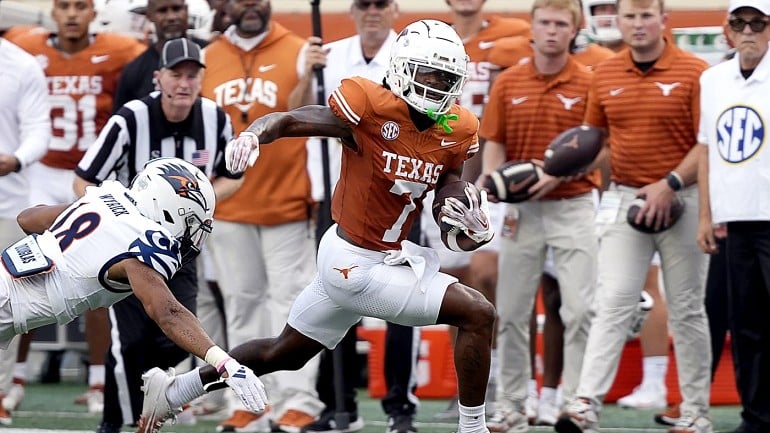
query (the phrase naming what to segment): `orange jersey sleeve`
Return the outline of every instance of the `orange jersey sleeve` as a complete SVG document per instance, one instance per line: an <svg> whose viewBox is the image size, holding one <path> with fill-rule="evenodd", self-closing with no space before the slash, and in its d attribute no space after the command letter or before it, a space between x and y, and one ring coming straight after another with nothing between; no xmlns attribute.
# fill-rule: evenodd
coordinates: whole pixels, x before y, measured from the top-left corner
<svg viewBox="0 0 770 433"><path fill-rule="evenodd" d="M112 113L114 96L119 76L124 66L145 50L146 46L131 38L113 34L103 33L94 35L92 43L84 49L72 55L63 53L55 47L50 35L32 31L18 38L18 45L37 58L44 70L47 81L51 106L52 137L48 151L41 162L52 167L67 169L74 169L87 149L92 144Z"/></svg>
<svg viewBox="0 0 770 433"><path fill-rule="evenodd" d="M376 250L398 249L400 241L405 239L415 218L419 215L425 193L434 188L441 175L450 169L460 167L466 159L478 152L478 120L473 114L457 105L452 106L450 113L458 115L458 120L449 122L454 132L446 133L437 124L424 131L418 130L411 119L406 102L381 85L362 78L344 79L340 86L330 95L329 106L335 115L351 126L357 149L345 147L343 151L341 173L332 201L332 217L357 245Z"/></svg>
<svg viewBox="0 0 770 433"><path fill-rule="evenodd" d="M614 56L616 53L608 48L599 45L594 43L590 43L582 49L572 54L572 56L577 62L582 64L593 70L594 67L600 63Z"/></svg>
<svg viewBox="0 0 770 433"><path fill-rule="evenodd" d="M490 50L488 56L488 61L504 69L529 60L533 54L533 49L530 37L516 36L499 39Z"/></svg>

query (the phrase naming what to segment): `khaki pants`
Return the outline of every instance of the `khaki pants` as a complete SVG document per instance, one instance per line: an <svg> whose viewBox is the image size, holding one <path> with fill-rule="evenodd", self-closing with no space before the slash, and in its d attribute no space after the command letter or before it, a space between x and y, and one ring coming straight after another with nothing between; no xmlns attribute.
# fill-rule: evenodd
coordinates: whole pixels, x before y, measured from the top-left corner
<svg viewBox="0 0 770 433"><path fill-rule="evenodd" d="M560 314L565 325L564 370L564 398L571 398L576 388L590 323L590 306L595 286L597 245L594 204L591 193L568 199L528 202L508 206L517 206L519 213L518 229L514 239L501 238L497 292L497 310L499 318L498 351L500 369L496 396L505 404L520 408L527 397L527 383L531 376L529 334L530 317L543 270L548 247L552 248L555 268L559 281L562 303Z"/></svg>

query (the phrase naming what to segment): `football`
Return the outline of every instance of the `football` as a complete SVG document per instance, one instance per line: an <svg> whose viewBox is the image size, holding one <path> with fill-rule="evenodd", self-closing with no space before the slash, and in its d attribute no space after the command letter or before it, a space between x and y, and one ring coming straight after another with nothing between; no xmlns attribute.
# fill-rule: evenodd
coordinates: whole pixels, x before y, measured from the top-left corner
<svg viewBox="0 0 770 433"><path fill-rule="evenodd" d="M675 195L672 204L670 212L671 222L669 226L662 226L656 230L654 226L646 226L643 220L639 225L635 223L636 216L645 202L645 197L641 196L633 200L630 205L627 214L627 221L630 226L639 231L650 234L659 233L668 229L676 223L682 215L684 211L684 203L678 195Z"/></svg>
<svg viewBox="0 0 770 433"><path fill-rule="evenodd" d="M524 201L532 196L527 190L536 183L541 177L543 170L537 165L529 161L510 161L503 164L490 174L485 180L484 187L501 201L511 203L516 203Z"/></svg>
<svg viewBox="0 0 770 433"><path fill-rule="evenodd" d="M571 176L581 173L596 157L602 148L604 141L603 129L582 125L564 131L551 141L544 155L544 172L550 175L558 177Z"/></svg>
<svg viewBox="0 0 770 433"><path fill-rule="evenodd" d="M443 187L436 191L432 206L432 210L433 216L441 231L442 232L448 232L454 227L441 221L441 217L443 216L441 209L448 197L453 197L459 200L467 206L471 205L465 193L465 188L468 186L472 187L476 194L480 194L474 184L467 181L456 181L445 184Z"/></svg>

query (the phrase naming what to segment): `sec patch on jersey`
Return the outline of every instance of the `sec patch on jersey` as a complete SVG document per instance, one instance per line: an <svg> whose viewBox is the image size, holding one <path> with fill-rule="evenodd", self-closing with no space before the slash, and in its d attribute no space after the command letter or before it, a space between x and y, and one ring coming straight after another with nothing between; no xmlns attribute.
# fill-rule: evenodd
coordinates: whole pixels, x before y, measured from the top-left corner
<svg viewBox="0 0 770 433"><path fill-rule="evenodd" d="M656 229L654 223L650 226L646 225L643 219L638 225L635 221L639 211L644 204L646 199L645 195L638 197L631 202L627 214L627 221L630 226L641 232L649 234L660 233L672 227L680 218L684 212L685 209L683 200L677 195L675 195L671 206L670 213L671 223L667 226L662 225Z"/></svg>
<svg viewBox="0 0 770 433"><path fill-rule="evenodd" d="M550 175L558 177L571 176L581 173L596 157L602 148L604 140L604 134L602 129L585 125L581 125L566 130L553 139L546 150L544 156L544 172Z"/></svg>
<svg viewBox="0 0 770 433"><path fill-rule="evenodd" d="M490 174L485 180L484 187L501 201L511 203L523 202L533 196L528 191L542 176L543 170L537 165L530 161L525 161L518 160L514 161L509 161L503 164Z"/></svg>
<svg viewBox="0 0 770 433"><path fill-rule="evenodd" d="M441 211L442 206L444 205L448 197L453 197L459 200L468 207L470 206L470 201L466 193L466 187L470 187L478 195L478 189L471 183L467 181L456 181L445 184L443 187L436 191L434 200L432 206L432 212L434 219L442 232L448 232L456 227L441 221L443 214Z"/></svg>

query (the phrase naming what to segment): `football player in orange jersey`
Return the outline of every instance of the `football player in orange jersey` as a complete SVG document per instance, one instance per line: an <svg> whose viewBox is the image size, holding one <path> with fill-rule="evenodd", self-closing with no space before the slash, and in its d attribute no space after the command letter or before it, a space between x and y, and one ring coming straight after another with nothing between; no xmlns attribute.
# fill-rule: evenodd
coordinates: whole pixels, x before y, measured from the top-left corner
<svg viewBox="0 0 770 433"><path fill-rule="evenodd" d="M118 78L124 66L144 50L144 46L132 38L111 34L89 34L89 27L96 14L92 0L54 0L51 15L57 27L57 33L34 31L19 35L15 42L38 59L46 74L51 106L52 138L47 152L40 162L29 167L31 183L31 204L53 204L72 203L76 198L72 186L76 164L94 140L112 112L112 100ZM86 313L86 337L89 344L89 391L87 400L89 413L101 412L101 388L104 382L104 358L109 342L109 326L105 309ZM23 397L24 364L31 336L23 336L14 376L18 386L3 402L10 409L16 408ZM0 369L11 369L13 360L7 361L3 358Z"/></svg>
<svg viewBox="0 0 770 433"><path fill-rule="evenodd" d="M294 301L287 325L276 338L253 339L233 349L233 355L244 356L259 375L282 369L298 369L325 347L333 349L351 326L366 315L406 325L448 324L459 327L455 348L460 404L459 433L486 433L484 398L488 376L495 307L477 291L438 271L438 258L433 250L404 241L426 191L460 178L463 162L478 151L478 119L469 111L451 103L459 96L466 74L467 57L459 37L447 24L426 19L407 26L394 43L384 86L362 78L345 79L330 97L329 107L313 105L260 117L227 146L226 158L230 171L241 172L259 156L259 142L269 143L283 136L339 136L344 142L341 176L332 200L334 225L327 231L319 246L316 277ZM156 432L181 404L218 386L212 371L204 367L175 377L156 369L146 373L144 406L140 427L141 432ZM486 194L473 195L470 207L450 203L444 206L460 235L455 239L468 249L489 241L493 235L485 208Z"/></svg>

